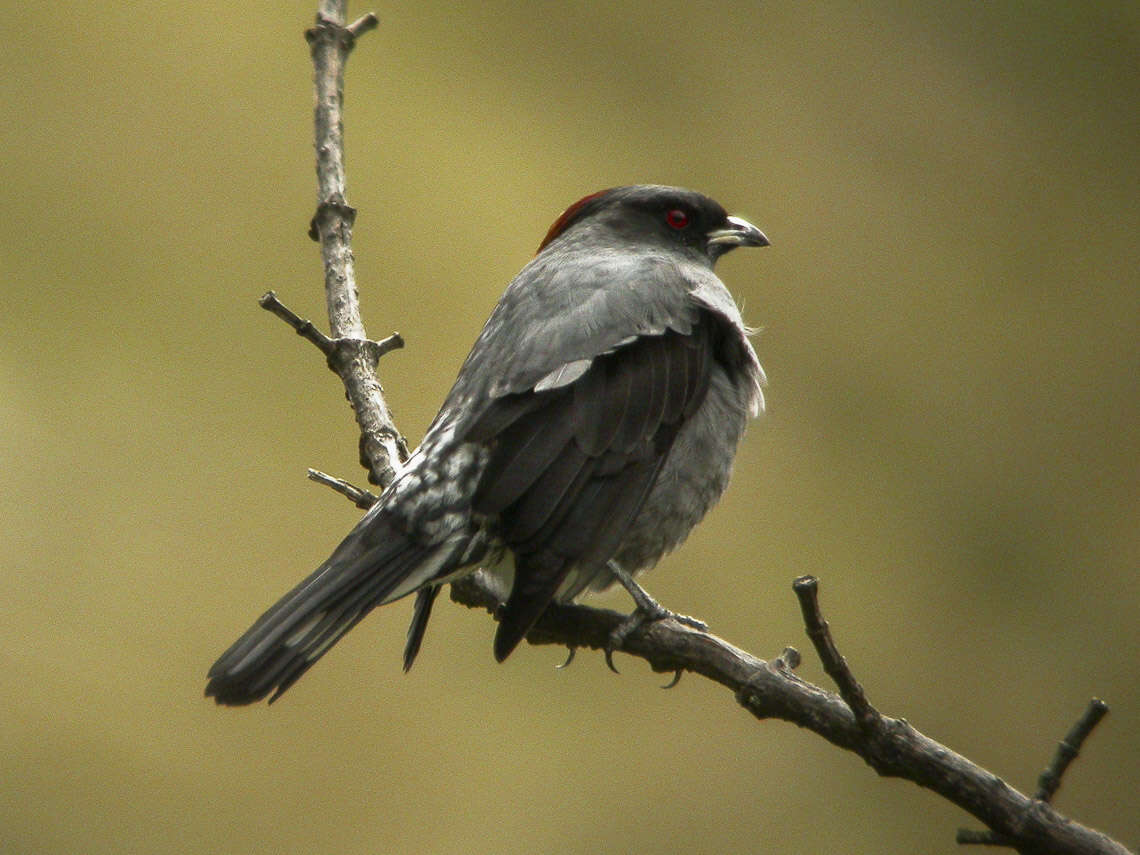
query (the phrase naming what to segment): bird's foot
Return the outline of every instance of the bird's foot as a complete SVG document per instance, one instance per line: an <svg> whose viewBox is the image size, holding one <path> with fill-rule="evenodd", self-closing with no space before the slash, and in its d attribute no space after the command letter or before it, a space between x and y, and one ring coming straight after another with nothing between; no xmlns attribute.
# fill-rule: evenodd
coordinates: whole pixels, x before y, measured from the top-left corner
<svg viewBox="0 0 1140 855"><path fill-rule="evenodd" d="M653 608L645 608L640 606L616 627L609 635L604 652L606 664L614 673L619 673L613 663L612 656L614 652L623 648L626 641L631 635L646 624L664 620L673 620L699 631L707 631L707 624L695 618L670 611L651 600Z"/></svg>
<svg viewBox="0 0 1140 855"><path fill-rule="evenodd" d="M614 576L626 589L637 604L635 610L610 633L604 653L606 664L613 672L618 673L612 659L613 652L622 648L629 636L647 623L670 619L700 631L707 631L707 625L698 619L673 612L662 606L623 569L615 562L610 561L609 567ZM669 685L675 685L676 681Z"/></svg>

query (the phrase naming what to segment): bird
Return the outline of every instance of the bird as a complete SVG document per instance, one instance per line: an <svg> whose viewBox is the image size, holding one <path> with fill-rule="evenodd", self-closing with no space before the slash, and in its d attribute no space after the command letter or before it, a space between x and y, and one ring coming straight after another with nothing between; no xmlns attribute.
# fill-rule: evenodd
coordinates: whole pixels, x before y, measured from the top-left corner
<svg viewBox="0 0 1140 855"><path fill-rule="evenodd" d="M671 616L632 578L680 545L726 490L737 448L749 418L763 411L765 378L737 304L714 270L715 261L733 248L769 246L764 232L697 191L660 185L629 185L590 194L567 208L550 227L534 256L508 285L486 322L424 438L364 516L316 570L266 611L209 669L205 694L224 706L276 700L340 639L376 607L416 593L403 664L409 670L420 648L440 586L482 568L510 592L499 610L492 655L502 663L550 606L620 583L630 591L637 607L610 640L616 649L641 622Z"/></svg>

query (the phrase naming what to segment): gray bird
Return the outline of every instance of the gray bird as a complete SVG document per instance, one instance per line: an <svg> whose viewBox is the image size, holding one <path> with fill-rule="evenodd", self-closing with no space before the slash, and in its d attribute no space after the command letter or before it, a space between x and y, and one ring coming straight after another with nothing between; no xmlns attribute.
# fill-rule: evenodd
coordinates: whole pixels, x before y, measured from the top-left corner
<svg viewBox="0 0 1140 855"><path fill-rule="evenodd" d="M737 306L712 267L719 257L735 247L769 245L764 233L700 193L678 188L648 185L613 188L586 197L567 209L550 228L536 255L506 287L423 441L373 506L320 567L261 616L211 667L206 692L220 704L236 705L277 698L373 608L418 591L403 660L409 669L419 649L439 586L483 566L510 587L494 641L494 658L504 661L549 605L621 582L634 596L638 608L613 639L616 646L638 622L668 615L631 578L677 547L724 492L747 418L763 409L763 374Z"/></svg>

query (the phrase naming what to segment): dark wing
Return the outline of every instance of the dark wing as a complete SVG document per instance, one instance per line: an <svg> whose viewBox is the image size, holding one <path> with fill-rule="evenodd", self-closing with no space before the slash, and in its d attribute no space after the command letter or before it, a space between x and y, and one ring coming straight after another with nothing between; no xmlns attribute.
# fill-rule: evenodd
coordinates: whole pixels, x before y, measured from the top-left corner
<svg viewBox="0 0 1140 855"><path fill-rule="evenodd" d="M501 661L511 652L548 605L573 566L601 566L615 555L654 483L680 427L701 403L708 389L714 356L714 319L706 313L685 334L669 329L658 335L641 336L593 359L576 380L558 388L506 395L494 401L468 428L463 439L488 445L492 452L474 494L473 511L492 520L497 536L515 553L515 580L495 638L495 656Z"/></svg>

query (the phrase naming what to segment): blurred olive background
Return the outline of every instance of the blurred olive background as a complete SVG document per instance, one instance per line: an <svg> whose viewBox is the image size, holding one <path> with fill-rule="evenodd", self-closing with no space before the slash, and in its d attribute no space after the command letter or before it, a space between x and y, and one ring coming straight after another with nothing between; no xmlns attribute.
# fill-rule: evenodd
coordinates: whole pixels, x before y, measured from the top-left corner
<svg viewBox="0 0 1140 855"><path fill-rule="evenodd" d="M381 364L399 427L418 442L496 297L567 203L607 185L652 181L698 187L766 230L774 246L728 257L719 270L742 304L770 379L767 413L745 438L730 494L683 548L646 579L656 596L760 656L799 646L804 677L829 686L803 634L790 580L814 572L839 642L876 703L1026 790L1092 695L1113 707L1063 784L1060 809L1133 845L1140 844L1140 288L1140 5L1121 3L656 3L432 3L377 6L383 25L358 44L346 81L349 200L359 208L355 246L366 324L376 338L398 328L409 344ZM857 759L786 723L752 721L723 689L691 676L669 693L643 663L619 655L620 678L595 653L556 673L562 650L524 646L502 667L491 659L491 619L442 601L415 670L399 669L409 602L376 612L273 708L219 709L202 697L206 667L271 602L319 563L359 514L343 498L304 480L309 465L361 482L352 415L318 354L254 302L269 287L302 316L322 319L320 256L304 233L314 205L308 3L96 4L44 4L4 19L3 331L0 341L1 602L0 849L7 853L238 853L955 852L954 831L972 818L911 784L879 779ZM628 609L624 594L595 601Z"/></svg>

